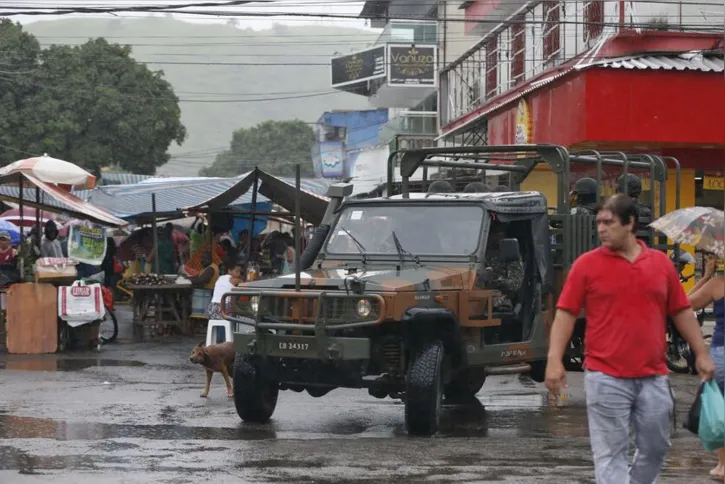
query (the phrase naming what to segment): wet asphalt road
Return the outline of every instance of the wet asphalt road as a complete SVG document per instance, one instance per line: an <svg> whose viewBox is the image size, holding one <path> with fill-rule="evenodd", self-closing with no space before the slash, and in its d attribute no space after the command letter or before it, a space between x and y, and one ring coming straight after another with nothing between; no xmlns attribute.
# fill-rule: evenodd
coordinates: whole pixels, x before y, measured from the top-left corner
<svg viewBox="0 0 725 484"><path fill-rule="evenodd" d="M408 438L404 432L402 404L367 396L367 391L337 390L317 400L304 393L281 392L277 410L270 425L242 424L226 396L221 376L215 375L208 400L200 398L204 371L187 360L195 340L170 337L161 342L104 346L101 353L72 353L39 357L0 355L0 484L51 483L232 483L283 482L306 483L460 483L594 483L587 431L581 373L569 373L570 387L559 407L549 407L545 388L523 376L490 377L479 394L479 406L445 407L441 432L433 438ZM715 458L702 452L696 438L680 428L673 437L673 445L660 484L715 482L707 476ZM696 389L697 377L673 375L679 428Z"/></svg>

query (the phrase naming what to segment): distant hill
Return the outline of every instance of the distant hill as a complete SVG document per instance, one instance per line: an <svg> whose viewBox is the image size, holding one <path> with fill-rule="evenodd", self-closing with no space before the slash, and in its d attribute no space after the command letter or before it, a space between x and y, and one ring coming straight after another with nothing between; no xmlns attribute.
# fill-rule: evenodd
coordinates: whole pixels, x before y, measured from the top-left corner
<svg viewBox="0 0 725 484"><path fill-rule="evenodd" d="M169 18L117 19L71 19L37 22L25 25L24 29L37 36L42 45L84 43L88 38L105 37L112 42L131 45L135 59L148 63L153 70L162 70L181 100L182 120L188 131L187 141L181 146L170 146L172 161L159 169L159 173L180 176L195 176L199 169L212 163L216 154L228 148L234 129L251 126L268 119L276 120L299 119L308 122L316 121L324 110L357 109L368 107L366 98L345 93L320 95L331 91L329 57L337 52L344 53L370 45L378 37L374 32L340 27L296 26L278 25L271 29L258 31L237 28L230 24L203 24L186 22ZM289 64L296 63L307 64L298 66L217 65L221 63L251 64L270 63Z"/></svg>

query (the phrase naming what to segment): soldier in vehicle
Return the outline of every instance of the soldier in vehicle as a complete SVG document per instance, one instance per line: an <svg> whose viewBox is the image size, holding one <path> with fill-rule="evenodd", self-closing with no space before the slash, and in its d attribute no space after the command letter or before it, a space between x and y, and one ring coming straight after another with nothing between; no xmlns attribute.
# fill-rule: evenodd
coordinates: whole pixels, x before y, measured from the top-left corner
<svg viewBox="0 0 725 484"><path fill-rule="evenodd" d="M444 180L438 180L430 184L427 193L431 194L432 193L453 193L454 191L452 185L448 182Z"/></svg>
<svg viewBox="0 0 725 484"><path fill-rule="evenodd" d="M513 311L517 294L522 285L524 277L524 271L523 262L519 255L519 260L512 262L504 262L499 259L499 248L500 242L507 236L503 227L496 227L495 222L492 226L486 251L486 262L487 270L491 270L493 274L493 280L489 282L491 288L499 290L502 294L493 298L494 311L499 312L509 312Z"/></svg>
<svg viewBox="0 0 725 484"><path fill-rule="evenodd" d="M490 191L488 187L485 183L478 181L472 182L466 185L464 189L464 193L484 193Z"/></svg>
<svg viewBox="0 0 725 484"><path fill-rule="evenodd" d="M596 213L597 196L599 188L595 180L591 178L582 178L577 180L572 191L572 196L577 206L572 207L570 213L573 215L578 214L595 215Z"/></svg>
<svg viewBox="0 0 725 484"><path fill-rule="evenodd" d="M628 173L626 181L627 189L627 194L634 199L637 210L638 221L645 221L640 224L645 227L651 220L652 213L651 208L642 204L639 199L642 191L642 184L640 179L638 176ZM616 193L624 193L625 183L625 178L622 174L617 180L617 184Z"/></svg>

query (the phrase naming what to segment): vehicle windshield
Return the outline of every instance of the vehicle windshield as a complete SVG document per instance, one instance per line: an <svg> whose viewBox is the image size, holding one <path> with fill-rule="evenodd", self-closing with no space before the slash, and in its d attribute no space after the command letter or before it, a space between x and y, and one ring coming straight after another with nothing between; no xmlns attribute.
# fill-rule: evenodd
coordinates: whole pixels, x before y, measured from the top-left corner
<svg viewBox="0 0 725 484"><path fill-rule="evenodd" d="M341 214L326 246L326 252L330 254L382 254L399 255L395 240L397 238L404 251L416 256L427 255L467 256L475 253L478 246L484 215L483 207L471 205L437 205L416 203L408 205L390 204L382 206L368 205L348 206Z"/></svg>

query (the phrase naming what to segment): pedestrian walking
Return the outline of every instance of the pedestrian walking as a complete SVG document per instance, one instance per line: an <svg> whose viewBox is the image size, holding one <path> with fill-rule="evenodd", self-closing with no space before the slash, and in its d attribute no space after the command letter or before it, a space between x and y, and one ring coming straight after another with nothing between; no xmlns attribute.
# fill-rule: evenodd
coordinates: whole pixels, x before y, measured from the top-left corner
<svg viewBox="0 0 725 484"><path fill-rule="evenodd" d="M712 380L715 368L688 300L675 269L665 253L649 248L635 237L638 221L638 209L632 198L619 194L609 199L597 210L596 223L601 246L580 256L572 266L557 304L557 312L551 331L545 383L553 398L558 398L560 389L566 386L566 374L563 364L563 355L581 311L586 310L585 359L585 386L589 431L597 484L652 484L659 473L670 445L670 419L674 408L665 357L666 317L670 316L681 334L695 353L698 372L703 380ZM628 470L629 424L633 427L636 450L632 464Z"/></svg>
<svg viewBox="0 0 725 484"><path fill-rule="evenodd" d="M710 354L716 366L715 378L721 390L725 395L725 278L721 275L716 275L716 268L721 259L717 258L711 258L707 260L705 274L691 290L688 294L693 310L698 311L711 304L714 306L715 324L710 346ZM717 451L718 465L710 471L710 476L725 482L725 448L720 447Z"/></svg>

